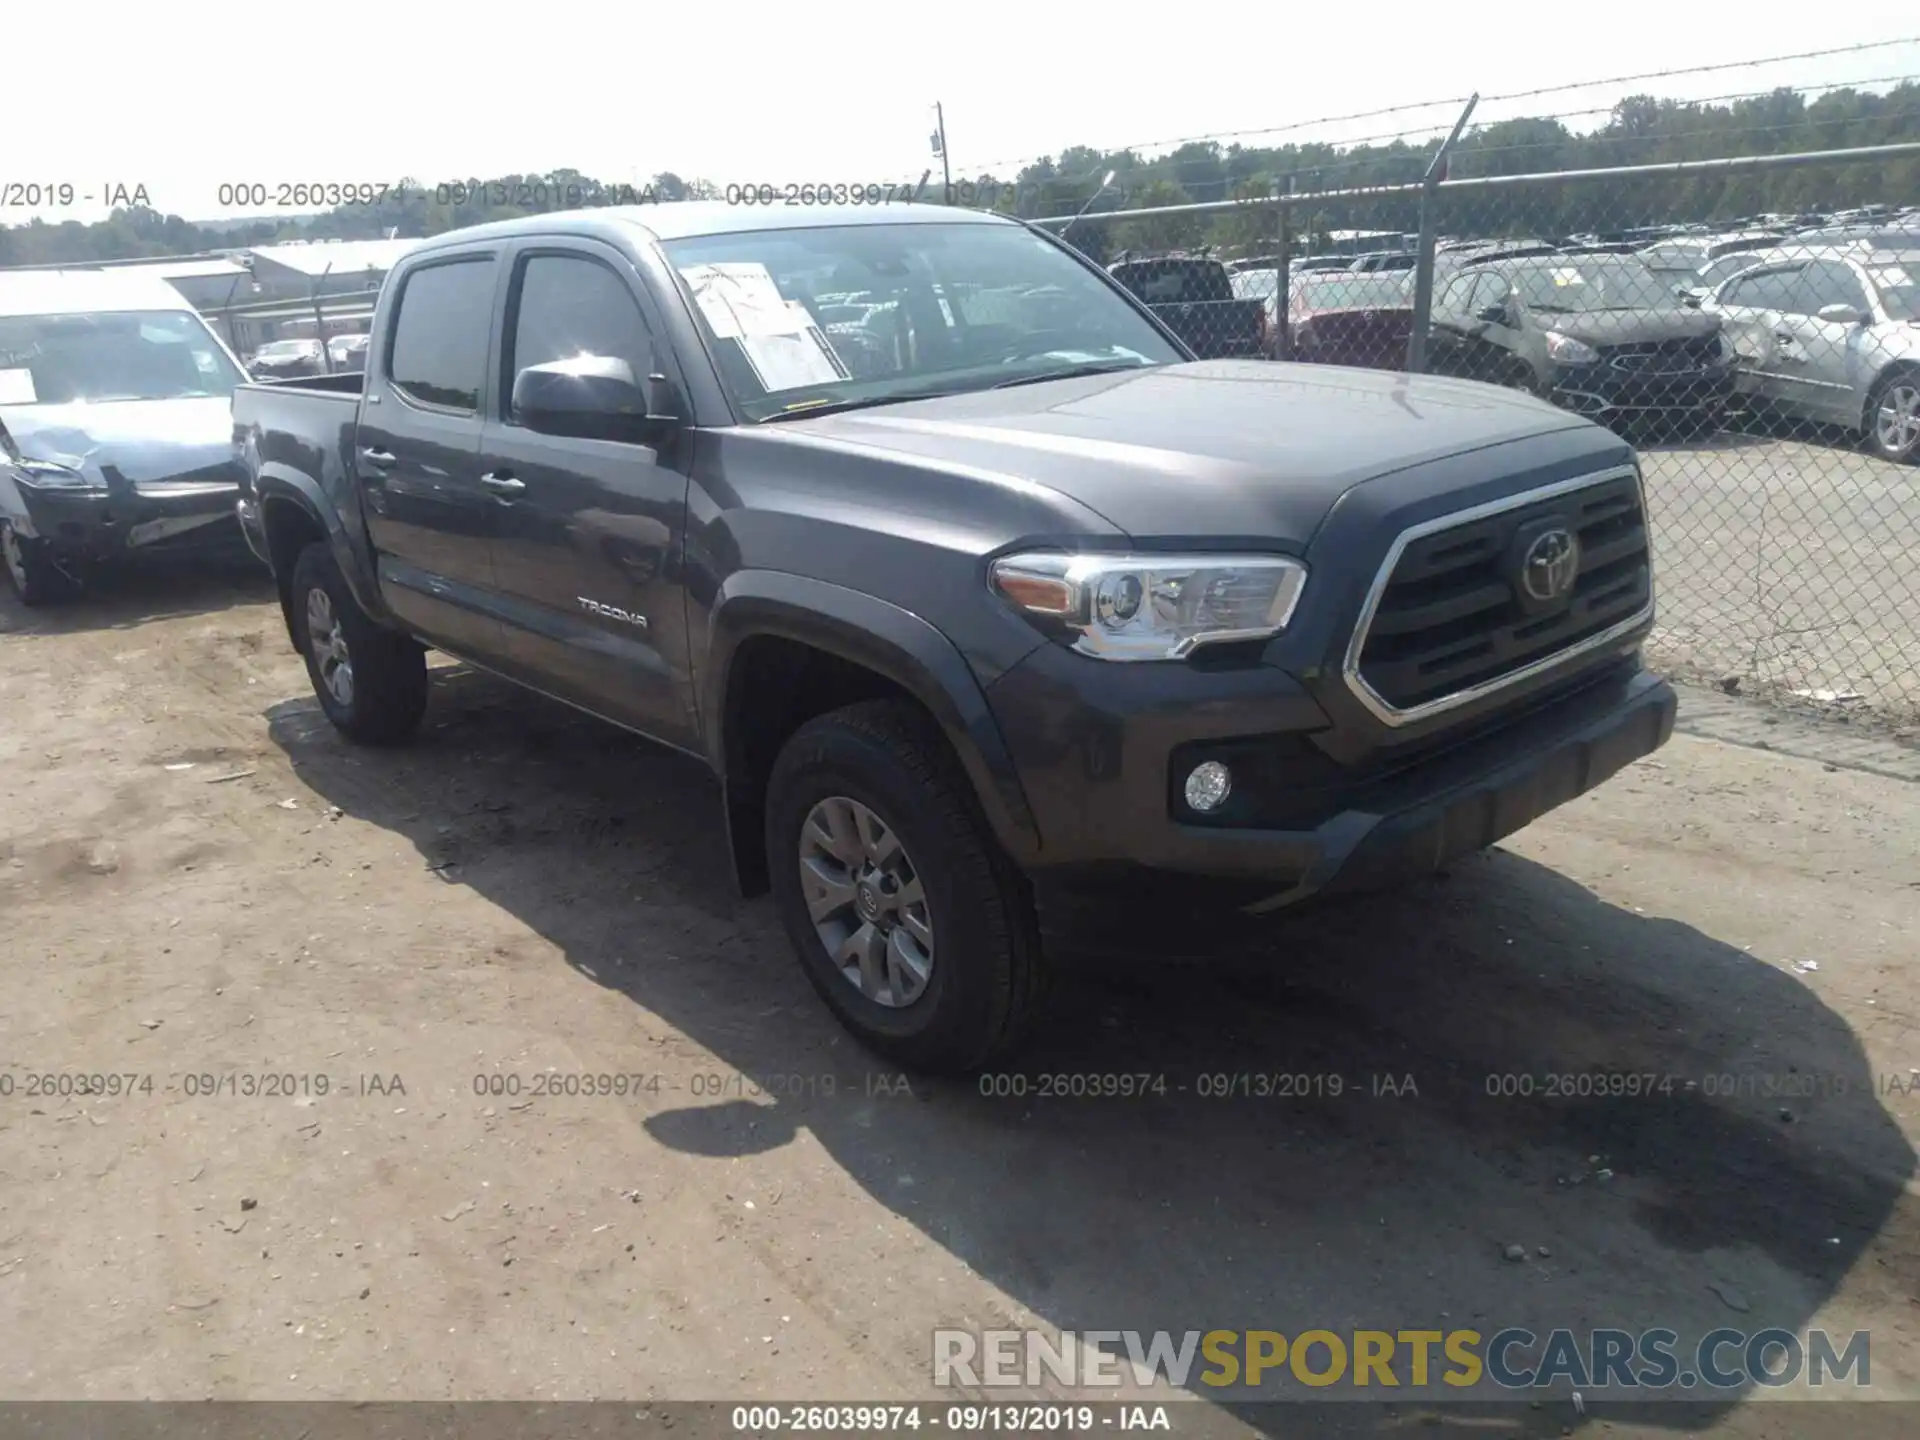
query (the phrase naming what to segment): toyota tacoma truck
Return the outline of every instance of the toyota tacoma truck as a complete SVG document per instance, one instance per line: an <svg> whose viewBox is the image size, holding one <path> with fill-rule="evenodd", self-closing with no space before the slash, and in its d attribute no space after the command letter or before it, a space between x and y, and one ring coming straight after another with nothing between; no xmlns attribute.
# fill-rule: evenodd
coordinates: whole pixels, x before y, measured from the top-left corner
<svg viewBox="0 0 1920 1440"><path fill-rule="evenodd" d="M767 212L692 202L529 217L443 234L408 252L381 289L365 373L239 389L234 409L242 529L277 578L287 629L329 719L355 741L401 742L428 705L427 646L704 760L718 775L733 868L743 895L769 892L806 974L840 1020L869 1047L912 1069L967 1071L1008 1055L1038 1012L1045 964L1039 917L1052 903L1140 897L1228 916L1402 883L1506 836L1667 741L1676 697L1639 659L1654 612L1647 515L1635 452L1607 430L1522 393L1464 380L1194 357L1145 305L1071 248L1018 220L933 206ZM819 312L821 295L862 295L862 342L840 352Z"/></svg>

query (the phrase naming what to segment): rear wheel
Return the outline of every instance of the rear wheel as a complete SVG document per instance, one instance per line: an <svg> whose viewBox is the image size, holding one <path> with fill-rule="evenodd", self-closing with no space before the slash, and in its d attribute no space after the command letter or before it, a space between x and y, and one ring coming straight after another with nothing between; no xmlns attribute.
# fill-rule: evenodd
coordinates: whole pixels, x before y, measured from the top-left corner
<svg viewBox="0 0 1920 1440"><path fill-rule="evenodd" d="M291 587L291 611L296 641L308 668L315 694L332 723L350 738L369 744L397 744L414 734L425 711L428 689L425 652L415 640L377 626L355 601L326 543L314 542L301 551L294 568Z"/></svg>
<svg viewBox="0 0 1920 1440"><path fill-rule="evenodd" d="M1881 458L1900 463L1913 463L1920 458L1920 370L1906 370L1886 376L1876 385L1867 405L1865 432L1868 445Z"/></svg>
<svg viewBox="0 0 1920 1440"><path fill-rule="evenodd" d="M19 535L10 521L0 521L0 555L11 586L23 605L36 607L77 594L81 588L79 579L57 564L43 540Z"/></svg>
<svg viewBox="0 0 1920 1440"><path fill-rule="evenodd" d="M965 1073L1014 1051L1042 1009L1044 964L1032 898L1026 879L999 849L976 805L968 782L931 719L907 702L878 701L848 707L811 720L791 737L775 762L769 782L766 841L776 905L808 978L842 1024L871 1049L910 1070Z"/></svg>

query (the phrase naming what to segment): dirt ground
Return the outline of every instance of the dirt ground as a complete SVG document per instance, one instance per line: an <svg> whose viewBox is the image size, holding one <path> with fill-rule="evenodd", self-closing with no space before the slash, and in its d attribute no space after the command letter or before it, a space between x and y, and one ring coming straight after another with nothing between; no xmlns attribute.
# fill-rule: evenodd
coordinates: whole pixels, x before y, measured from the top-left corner
<svg viewBox="0 0 1920 1440"><path fill-rule="evenodd" d="M1920 786L1845 766L1683 734L1662 753L1428 888L1285 921L1255 947L1201 966L1072 953L1050 1025L1023 1074L1162 1074L1168 1093L1144 1099L991 1098L972 1082L906 1083L843 1038L790 959L768 905L733 896L712 784L695 764L455 667L438 671L428 730L406 751L353 750L323 721L262 582L248 574L130 579L68 611L32 617L0 597L0 1391L0 1398L822 1399L931 1397L931 1333L937 1326L1162 1329L1463 1326L1871 1329L1874 1393L1920 1398L1920 1098L1914 950L1920 927ZM1646 1433L1865 1435L1809 1406L1698 1403ZM1499 1078L1606 1070L1676 1076L1671 1094L1635 1099L1498 1097ZM1201 1098L1207 1075L1283 1072L1343 1077L1339 1098ZM1558 1434L1601 1423L1554 1398L1505 1433ZM61 1077L109 1072L151 1084L116 1097L60 1095ZM1375 1096L1370 1076L1412 1077L1417 1093Z"/></svg>

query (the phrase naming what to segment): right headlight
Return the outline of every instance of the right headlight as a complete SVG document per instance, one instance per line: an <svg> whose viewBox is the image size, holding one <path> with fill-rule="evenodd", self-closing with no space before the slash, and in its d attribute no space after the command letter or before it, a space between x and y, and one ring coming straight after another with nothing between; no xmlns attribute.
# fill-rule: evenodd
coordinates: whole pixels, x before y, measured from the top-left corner
<svg viewBox="0 0 1920 1440"><path fill-rule="evenodd" d="M1286 629L1308 577L1306 565L1296 559L1274 556L1053 554L1036 552L1002 557L990 566L990 581L996 592L1037 621L1072 633L1072 649L1097 658L1124 661L1181 659L1203 645L1268 638Z"/></svg>

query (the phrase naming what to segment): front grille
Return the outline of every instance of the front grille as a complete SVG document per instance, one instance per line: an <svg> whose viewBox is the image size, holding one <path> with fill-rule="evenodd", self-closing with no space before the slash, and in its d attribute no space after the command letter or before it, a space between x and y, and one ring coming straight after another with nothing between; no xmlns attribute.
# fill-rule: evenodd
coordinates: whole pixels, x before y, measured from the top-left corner
<svg viewBox="0 0 1920 1440"><path fill-rule="evenodd" d="M1423 533L1418 530L1399 549L1358 644L1352 676L1390 712L1408 712L1511 677L1636 619L1651 602L1651 571L1648 538L1637 475L1627 470L1569 490ZM1579 558L1572 587L1563 601L1549 606L1523 604L1512 554L1520 532L1553 520L1579 537Z"/></svg>
<svg viewBox="0 0 1920 1440"><path fill-rule="evenodd" d="M1701 337L1605 347L1601 351L1603 359L1615 369L1636 373L1651 374L1692 371L1709 366L1720 357L1718 334Z"/></svg>

